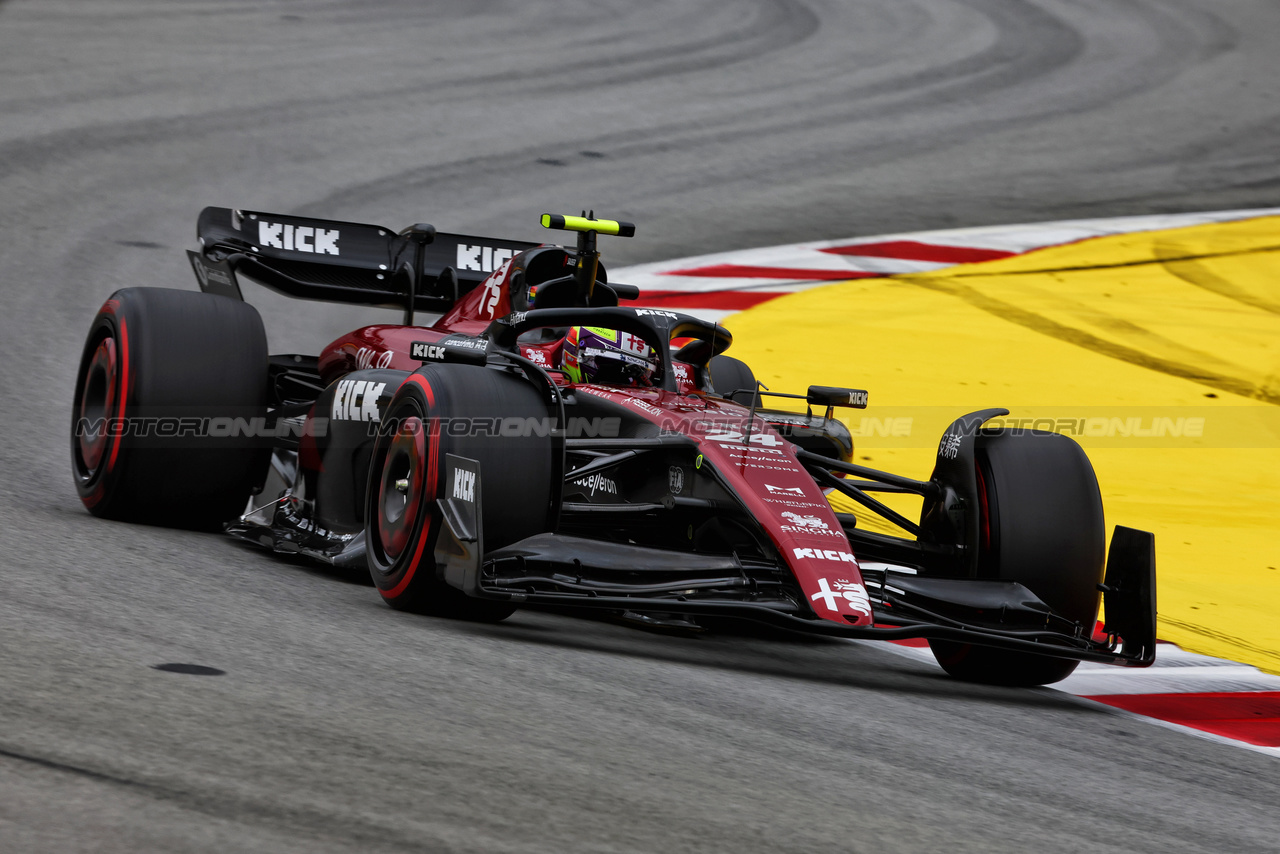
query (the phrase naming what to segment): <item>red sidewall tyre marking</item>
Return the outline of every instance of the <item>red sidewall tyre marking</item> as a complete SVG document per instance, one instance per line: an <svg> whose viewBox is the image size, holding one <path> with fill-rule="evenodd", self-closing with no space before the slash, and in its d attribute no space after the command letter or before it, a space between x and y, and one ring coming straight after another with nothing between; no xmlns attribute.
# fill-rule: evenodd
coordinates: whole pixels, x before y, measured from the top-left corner
<svg viewBox="0 0 1280 854"><path fill-rule="evenodd" d="M378 499L378 536L384 552L392 559L398 558L404 550L415 525L422 502L421 493L428 457L424 424L420 418L411 417L405 419L390 444L384 463ZM393 518L388 504L399 500L395 494L399 492L403 493L403 506L400 513ZM403 490L397 489L395 482L401 473L408 487Z"/></svg>
<svg viewBox="0 0 1280 854"><path fill-rule="evenodd" d="M426 397L431 408L435 408L435 397L434 392L429 383L419 374L412 374L404 381L407 383L413 383L419 386L423 390Z"/></svg>
<svg viewBox="0 0 1280 854"><path fill-rule="evenodd" d="M102 413L101 435L85 443L83 436L73 439L73 456L78 451L78 458L75 462L82 486L91 489L80 498L87 508L94 509L107 494L107 475L115 465L123 438L123 415L129 384L128 336L123 317L119 316L119 299L106 300L99 311L95 327L104 333L90 359L90 364L80 376L82 385L74 429L82 429L89 388L96 370L101 369L106 381Z"/></svg>
<svg viewBox="0 0 1280 854"><path fill-rule="evenodd" d="M123 428L129 387L129 351L127 325L122 316L119 320L119 334L121 345L119 406L117 416L117 423L121 429ZM107 468L108 473L113 470L120 449L121 439L117 438L113 445Z"/></svg>
<svg viewBox="0 0 1280 854"><path fill-rule="evenodd" d="M433 518L428 511L423 519L422 527L417 538L417 545L414 553L406 568L403 576L397 584L389 590L379 590L385 600L393 600L399 597L410 585L422 560L426 544L430 538L430 530ZM427 461L425 487L433 497L438 491L439 418L429 418L426 423ZM435 408L435 395L430 385L421 375L413 374L407 378L406 383L412 382L420 387L427 399L429 409Z"/></svg>
<svg viewBox="0 0 1280 854"><path fill-rule="evenodd" d="M112 421L116 394L118 364L115 343L111 336L106 336L99 343L85 372L77 426L79 447L85 468L91 474L97 470L102 461L111 432L107 425ZM86 421L95 427L95 432L85 431Z"/></svg>

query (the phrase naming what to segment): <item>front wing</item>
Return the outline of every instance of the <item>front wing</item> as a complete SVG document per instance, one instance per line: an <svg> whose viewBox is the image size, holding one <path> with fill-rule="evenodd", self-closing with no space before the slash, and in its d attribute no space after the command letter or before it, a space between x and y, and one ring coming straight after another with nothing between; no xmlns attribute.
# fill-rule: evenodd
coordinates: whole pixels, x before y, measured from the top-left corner
<svg viewBox="0 0 1280 854"><path fill-rule="evenodd" d="M903 576L888 569L862 571L873 606L874 625L846 625L815 617L781 589L762 582L737 556L702 555L547 533L486 553L480 514L482 482L477 461L448 455L444 482L451 483L461 469L472 473L476 489L468 498L439 499L444 525L434 555L446 582L471 596L528 605L659 612L744 618L795 631L839 637L882 640L921 638L961 642L1063 658L1137 667L1149 666L1155 659L1154 535L1118 526L1112 541L1102 587L1107 623L1100 638L1091 629L1061 618L1027 588L1015 582Z"/></svg>

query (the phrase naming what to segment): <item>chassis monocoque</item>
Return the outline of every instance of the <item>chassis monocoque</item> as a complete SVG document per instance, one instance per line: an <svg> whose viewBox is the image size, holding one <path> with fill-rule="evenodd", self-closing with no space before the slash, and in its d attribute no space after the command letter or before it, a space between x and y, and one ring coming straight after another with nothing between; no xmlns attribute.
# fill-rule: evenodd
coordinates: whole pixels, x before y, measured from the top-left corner
<svg viewBox="0 0 1280 854"><path fill-rule="evenodd" d="M743 618L803 632L855 638L927 638L943 668L959 678L1010 684L1043 684L1062 679L1082 660L1132 666L1151 665L1155 649L1154 539L1149 533L1117 527L1107 552L1101 498L1092 468L1078 444L1058 434L982 428L1001 408L959 416L942 436L932 476L919 480L855 465L850 437L833 408L867 405L862 390L810 386L805 413L770 409L748 366L725 355L732 336L717 324L665 309L622 306L640 295L636 288L609 282L596 247L596 234L632 235L633 225L591 218L543 216L543 225L578 232L572 247L443 234L422 223L397 233L376 226L208 207L199 218L200 251L188 253L202 291L138 288L113 293L90 326L77 381L71 442L76 487L90 512L106 518L226 530L231 536L342 567L366 566L380 595L394 608L494 621L530 605L613 610L662 626L711 617ZM295 297L402 308L404 323L359 328L312 355L269 355L261 318L242 298L239 275ZM658 356L651 386L572 382L558 367L566 327L614 329L645 341ZM897 525L903 537L866 531L826 500L833 489ZM920 519L906 519L874 495L912 492L923 500ZM431 326L415 325L416 312L442 312ZM1095 626L1105 596L1105 627Z"/></svg>

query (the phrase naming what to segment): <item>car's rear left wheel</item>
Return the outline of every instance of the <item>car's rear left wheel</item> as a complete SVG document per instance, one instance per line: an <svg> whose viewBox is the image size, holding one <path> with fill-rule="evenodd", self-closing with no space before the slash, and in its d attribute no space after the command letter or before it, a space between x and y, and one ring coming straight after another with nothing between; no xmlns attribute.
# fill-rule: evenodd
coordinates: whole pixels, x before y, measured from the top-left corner
<svg viewBox="0 0 1280 854"><path fill-rule="evenodd" d="M83 351L73 399L71 450L75 485L84 505L94 514L106 518L204 528L214 527L241 512L267 461L268 446L253 432L266 416L268 365L266 338L261 319L252 306L221 296L172 289L133 288L117 291L104 304L93 321Z"/></svg>

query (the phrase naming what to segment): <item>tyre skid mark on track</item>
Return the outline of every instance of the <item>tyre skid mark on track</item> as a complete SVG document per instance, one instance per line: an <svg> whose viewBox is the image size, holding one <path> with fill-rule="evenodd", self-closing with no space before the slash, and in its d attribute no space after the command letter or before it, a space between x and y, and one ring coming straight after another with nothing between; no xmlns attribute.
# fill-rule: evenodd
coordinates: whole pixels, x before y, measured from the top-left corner
<svg viewBox="0 0 1280 854"><path fill-rule="evenodd" d="M1203 266L1203 256L1195 257L1173 257L1161 257L1160 263L1170 274L1187 283L1253 308L1275 314L1280 314L1280 303L1273 302L1260 295L1252 294L1239 288L1233 283L1215 274ZM1268 251L1279 251L1279 247ZM1158 245L1157 254L1161 253Z"/></svg>
<svg viewBox="0 0 1280 854"><path fill-rule="evenodd" d="M97 771L80 766L70 764L0 747L0 757L11 759L36 765L53 770L76 774L103 782L107 782L126 786L152 788L149 784Z"/></svg>
<svg viewBox="0 0 1280 854"><path fill-rule="evenodd" d="M1206 370L1198 366L1151 354L1125 344L1106 339L1087 331L1061 323L1043 315L998 299L972 288L934 280L899 275L896 279L958 298L972 306L1008 322L1018 324L1038 333L1144 368L1200 383L1230 393L1280 406L1280 394L1248 380L1226 374Z"/></svg>

